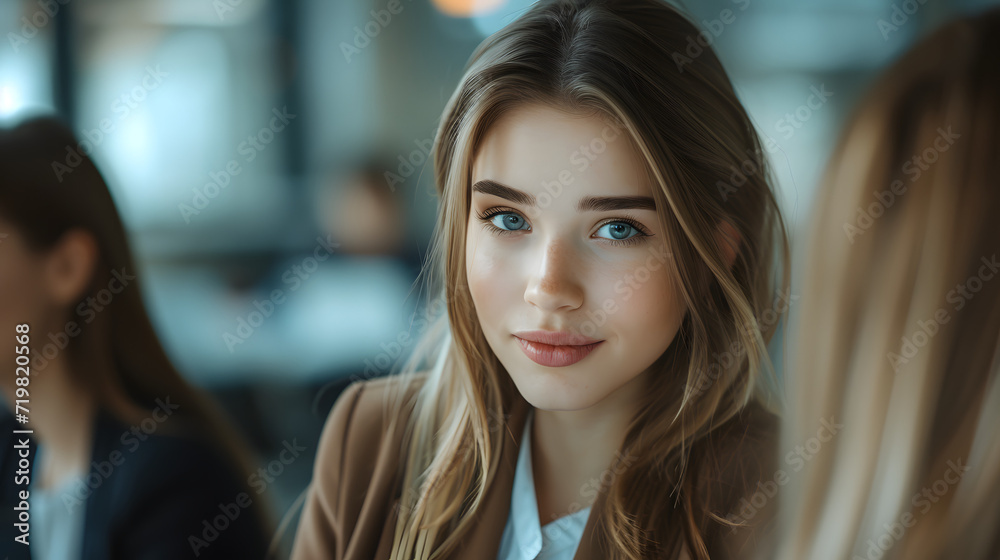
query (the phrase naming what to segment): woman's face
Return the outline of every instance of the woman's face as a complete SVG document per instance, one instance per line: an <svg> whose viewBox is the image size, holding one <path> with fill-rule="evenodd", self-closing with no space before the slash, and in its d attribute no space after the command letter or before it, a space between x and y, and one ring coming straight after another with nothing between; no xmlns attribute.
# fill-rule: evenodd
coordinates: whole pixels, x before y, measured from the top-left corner
<svg viewBox="0 0 1000 560"><path fill-rule="evenodd" d="M534 407L547 410L576 410L589 408L628 384L631 394L640 394L646 376L641 376L669 347L687 310L669 271L667 245L659 224L645 165L626 133L596 117L572 115L546 105L525 105L508 112L489 130L473 164L471 211L467 223L466 270L472 298L486 339L524 398ZM555 345L524 341L530 330L565 334L569 337Z"/></svg>

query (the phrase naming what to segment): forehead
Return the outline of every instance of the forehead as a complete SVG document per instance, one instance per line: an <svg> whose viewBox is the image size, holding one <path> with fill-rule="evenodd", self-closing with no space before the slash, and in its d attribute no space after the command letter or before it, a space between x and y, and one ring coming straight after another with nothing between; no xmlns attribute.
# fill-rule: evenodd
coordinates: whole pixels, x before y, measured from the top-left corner
<svg viewBox="0 0 1000 560"><path fill-rule="evenodd" d="M473 163L473 183L481 179L491 179L530 193L539 193L559 182L568 192L578 193L566 198L574 199L586 194L642 195L651 196L651 186L645 172L645 162L626 132L600 116L572 113L546 105L529 104L519 106L508 111L486 132Z"/></svg>

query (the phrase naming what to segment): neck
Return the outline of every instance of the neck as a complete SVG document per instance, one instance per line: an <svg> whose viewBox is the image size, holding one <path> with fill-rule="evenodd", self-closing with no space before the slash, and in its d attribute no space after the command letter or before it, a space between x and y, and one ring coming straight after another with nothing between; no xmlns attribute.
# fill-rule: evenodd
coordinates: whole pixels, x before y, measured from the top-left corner
<svg viewBox="0 0 1000 560"><path fill-rule="evenodd" d="M33 405L30 416L30 425L35 431L37 438L45 444L57 446L68 444L76 440L73 435L80 430L75 421L87 420L92 413L94 406L93 400L72 381L65 362L50 362L44 370L32 376L31 383Z"/></svg>
<svg viewBox="0 0 1000 560"><path fill-rule="evenodd" d="M539 505L540 521L542 525L580 509L593 505L602 484L609 483L619 472L612 468L644 389L649 371L640 375L596 404L584 410L554 411L535 409L531 435L531 447L534 478ZM624 457L624 465L628 465L635 458Z"/></svg>
<svg viewBox="0 0 1000 560"><path fill-rule="evenodd" d="M102 390L103 406L94 393L82 384L96 382L88 380L80 382L72 363L61 353L48 363L44 370L33 373L31 383L31 411L27 428L34 430L33 436L46 448L41 466L38 470L40 488L48 488L73 475L84 476L89 471L92 454L94 421L100 407L107 406L109 410L134 415L141 414L143 410L130 401L121 387L113 383ZM117 379L113 358L109 353L94 351L108 346L91 340L90 351L83 360L89 371L103 372L106 379Z"/></svg>
<svg viewBox="0 0 1000 560"><path fill-rule="evenodd" d="M91 456L92 423L96 408L94 399L74 381L64 356L59 355L42 370L32 375L30 385L31 403L28 423L25 427L33 430L33 435L45 448L44 463L36 474L39 478L38 485L43 488L56 484L71 474L85 472Z"/></svg>

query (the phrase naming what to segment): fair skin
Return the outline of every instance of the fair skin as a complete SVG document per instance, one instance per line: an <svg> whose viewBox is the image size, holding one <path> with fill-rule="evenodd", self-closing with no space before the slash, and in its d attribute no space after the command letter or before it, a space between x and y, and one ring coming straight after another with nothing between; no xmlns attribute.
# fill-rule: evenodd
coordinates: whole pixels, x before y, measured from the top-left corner
<svg viewBox="0 0 1000 560"><path fill-rule="evenodd" d="M652 202L653 186L642 172L644 163L630 139L598 117L573 114L545 105L524 105L510 111L490 128L475 158L472 173L473 188L466 243L466 273L478 317L486 339L523 397L535 408L531 448L540 522L544 524L593 503L585 490L611 466L642 395L654 380L650 367L671 344L688 309L669 270L669 251ZM526 356L513 333L524 329L579 333L603 341L586 358L567 366L544 366ZM481 192L485 179L535 198L535 205L506 198L511 191L494 188ZM581 209L577 205L590 196L624 202L615 208ZM482 220L481 216L503 208L503 212ZM561 190L552 184L563 178ZM493 228L509 231L498 235Z"/></svg>
<svg viewBox="0 0 1000 560"><path fill-rule="evenodd" d="M16 325L29 324L29 355L34 360L44 346L52 341L49 335L64 332L65 326L74 316L70 307L84 294L98 259L97 246L92 235L80 230L69 231L51 250L34 251L13 225L0 219L0 231L8 234L0 246L0 333L13 338ZM92 420L95 412L95 403L89 392L73 381L72 367L65 349L60 351L40 369L32 365L29 371L29 422L22 428L34 430L33 437L46 448L40 469L36 464L36 486L48 489L73 475L86 475L91 457ZM15 377L12 371L0 384L7 406L13 411L15 407ZM97 351L88 367L109 369L113 367L110 352ZM14 344L0 345L0 363L13 367L16 356Z"/></svg>

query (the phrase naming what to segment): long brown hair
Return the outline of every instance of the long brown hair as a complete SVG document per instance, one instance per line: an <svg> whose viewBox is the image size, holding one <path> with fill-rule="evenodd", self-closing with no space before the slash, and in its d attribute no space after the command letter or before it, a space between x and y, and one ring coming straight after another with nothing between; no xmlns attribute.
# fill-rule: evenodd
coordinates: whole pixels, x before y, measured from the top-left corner
<svg viewBox="0 0 1000 560"><path fill-rule="evenodd" d="M162 428L163 432L199 438L222 450L245 482L252 469L249 452L242 438L211 399L185 381L168 358L149 319L137 278L127 278L127 284L107 306L79 321L79 334L69 339L64 350L73 380L80 390L88 391L96 404L126 424L139 425L164 398L179 406ZM55 245L70 229L82 229L94 236L99 249L99 261L89 287L77 302L82 303L104 291L116 274L123 277L138 276L125 231L107 183L67 126L54 117L34 117L10 129L0 129L0 215L17 229L31 249L41 252ZM89 367L95 352L109 349L115 368ZM261 529L269 531L273 522L268 516L268 501L258 498ZM43 373L47 363L43 354L36 350L32 369ZM75 303L66 313L79 308Z"/></svg>
<svg viewBox="0 0 1000 560"><path fill-rule="evenodd" d="M803 280L799 336L789 380L795 404L785 430L783 449L802 444L823 419L842 425L837 434L811 458L786 495L782 559L904 558L910 560L947 558L982 559L1000 557L1000 456L997 445L1000 434L1000 260L1000 194L995 167L1000 155L1000 9L951 22L917 44L879 78L854 111L830 161L819 194Z"/></svg>
<svg viewBox="0 0 1000 560"><path fill-rule="evenodd" d="M719 60L708 46L692 53L688 41L699 40L699 30L673 7L660 0L585 1L541 1L477 48L443 114L432 151L440 208L429 262L422 272L428 308L446 306L395 378L405 387L417 371L427 370L407 426L403 487L392 558L435 558L456 548L482 501L499 458L501 440L490 426L507 415L516 389L482 333L465 276L465 245L473 157L487 131L508 109L537 101L584 114L598 115L626 133L645 159L661 224L672 255L667 264L679 282L689 311L674 342L653 366L664 381L647 395L622 444L635 462L613 481L599 526L603 547L619 558L672 557L685 546L700 560L709 556L708 534L728 511L717 510L701 490L715 470L685 469L697 456L707 466L714 456L713 430L761 398L761 374L770 368L766 346L776 328L788 284L788 243L760 141ZM725 242L716 235L722 223L729 223L741 239L733 266L727 266Z"/></svg>

